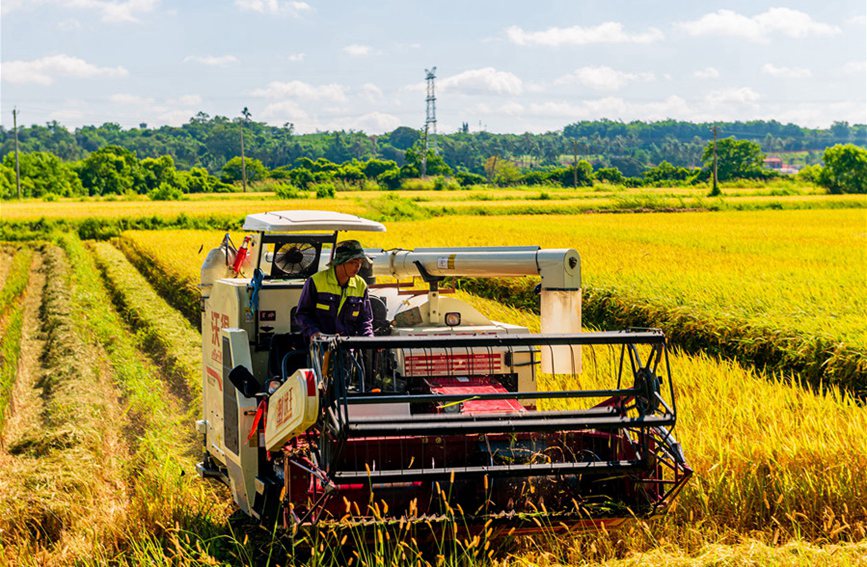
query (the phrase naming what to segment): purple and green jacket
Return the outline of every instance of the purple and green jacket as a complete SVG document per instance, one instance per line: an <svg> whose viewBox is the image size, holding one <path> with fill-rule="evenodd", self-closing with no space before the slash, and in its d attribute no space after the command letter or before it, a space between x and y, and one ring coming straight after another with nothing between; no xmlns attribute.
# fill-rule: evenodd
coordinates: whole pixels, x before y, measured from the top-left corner
<svg viewBox="0 0 867 567"><path fill-rule="evenodd" d="M306 339L318 332L325 334L339 334L345 336L373 336L372 320L373 316L368 294L366 282L359 276L352 277L345 286L340 286L336 278L335 267L331 267L312 276L305 282L295 315L296 321Z"/></svg>

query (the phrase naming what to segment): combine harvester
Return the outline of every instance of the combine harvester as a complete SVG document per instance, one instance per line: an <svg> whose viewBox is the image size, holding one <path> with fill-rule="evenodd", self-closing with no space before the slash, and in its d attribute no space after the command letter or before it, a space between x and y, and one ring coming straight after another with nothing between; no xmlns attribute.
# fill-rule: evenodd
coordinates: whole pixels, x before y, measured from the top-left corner
<svg viewBox="0 0 867 567"><path fill-rule="evenodd" d="M354 522L374 521L387 506L386 520L453 518L456 512L467 526L481 526L491 518L519 531L540 526L613 527L631 518L662 514L692 474L672 433L677 418L664 334L657 330L581 333L581 275L579 255L572 249L546 250L534 247L430 248L411 250L365 250L374 262L366 274L374 313L375 337L325 337L307 345L292 317L305 280L328 264L340 231L385 231L382 224L354 216L320 211L282 211L247 216L243 229L251 233L237 252L228 238L210 253L202 268L203 418L197 424L206 446L199 474L226 482L240 510L262 522L287 527L339 520L351 511ZM438 286L445 276L492 277L541 275L541 335L518 326L493 321ZM399 282L421 277L428 289L416 289L400 283L374 283L377 279ZM580 384L590 374L604 388L582 389Z"/></svg>

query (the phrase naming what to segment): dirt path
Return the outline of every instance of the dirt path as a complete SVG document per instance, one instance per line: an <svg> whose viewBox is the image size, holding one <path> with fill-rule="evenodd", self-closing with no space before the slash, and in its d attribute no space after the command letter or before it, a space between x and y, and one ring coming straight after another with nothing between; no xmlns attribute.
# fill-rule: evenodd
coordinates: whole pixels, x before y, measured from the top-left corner
<svg viewBox="0 0 867 567"><path fill-rule="evenodd" d="M42 254L37 252L31 265L28 288L25 292L24 301L23 324L17 377L13 389L6 422L2 435L0 446L5 447L16 442L27 429L40 422L43 409L42 390L37 383L43 371L41 361L45 346L41 328L40 308L42 304L45 281L43 270Z"/></svg>

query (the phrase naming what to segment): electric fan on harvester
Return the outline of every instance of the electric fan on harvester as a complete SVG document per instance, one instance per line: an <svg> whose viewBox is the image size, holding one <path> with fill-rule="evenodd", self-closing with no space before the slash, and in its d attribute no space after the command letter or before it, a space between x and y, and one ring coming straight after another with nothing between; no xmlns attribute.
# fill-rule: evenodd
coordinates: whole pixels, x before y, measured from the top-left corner
<svg viewBox="0 0 867 567"><path fill-rule="evenodd" d="M315 271L319 253L318 247L311 243L286 243L281 246L274 255L273 263L273 267L280 272L283 277L303 277L311 275L311 271Z"/></svg>

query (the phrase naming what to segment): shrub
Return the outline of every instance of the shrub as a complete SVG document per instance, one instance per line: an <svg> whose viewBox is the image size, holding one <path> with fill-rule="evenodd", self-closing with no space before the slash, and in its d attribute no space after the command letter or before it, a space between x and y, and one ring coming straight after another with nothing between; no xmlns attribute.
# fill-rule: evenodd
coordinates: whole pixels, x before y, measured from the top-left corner
<svg viewBox="0 0 867 567"><path fill-rule="evenodd" d="M334 198L336 191L334 184L329 182L320 182L310 186L310 189L315 192L316 198Z"/></svg>
<svg viewBox="0 0 867 567"><path fill-rule="evenodd" d="M616 167L606 167L598 169L595 173L596 180L616 184L622 184L625 178L621 171Z"/></svg>
<svg viewBox="0 0 867 567"><path fill-rule="evenodd" d="M823 157L825 165L819 176L819 183L828 188L831 193L867 193L867 150L852 144L836 145L825 150Z"/></svg>
<svg viewBox="0 0 867 567"><path fill-rule="evenodd" d="M446 190L456 190L459 188L459 184L455 180L441 176L436 176L434 179L433 189L437 191Z"/></svg>
<svg viewBox="0 0 867 567"><path fill-rule="evenodd" d="M148 193L148 197L152 200L159 201L176 200L180 200L184 199L184 193L178 188L165 183L161 183L160 186Z"/></svg>
<svg viewBox="0 0 867 567"><path fill-rule="evenodd" d="M306 196L301 193L298 188L290 184L283 184L275 186L274 190L277 197L283 199L296 199L305 198Z"/></svg>
<svg viewBox="0 0 867 567"><path fill-rule="evenodd" d="M400 188L401 184L401 176L400 169L395 168L387 170L381 173L377 178L378 181L382 187L388 190L395 190Z"/></svg>
<svg viewBox="0 0 867 567"><path fill-rule="evenodd" d="M486 178L482 175L467 171L458 171L455 177L459 184L463 187L467 187L473 185L478 185L486 183Z"/></svg>

